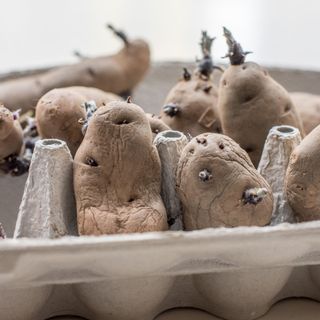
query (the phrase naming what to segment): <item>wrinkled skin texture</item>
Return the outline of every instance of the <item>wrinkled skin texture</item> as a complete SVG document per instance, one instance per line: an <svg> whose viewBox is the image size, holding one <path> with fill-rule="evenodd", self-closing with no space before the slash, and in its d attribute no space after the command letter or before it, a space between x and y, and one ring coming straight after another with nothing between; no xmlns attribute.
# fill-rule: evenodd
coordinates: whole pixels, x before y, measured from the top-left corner
<svg viewBox="0 0 320 320"><path fill-rule="evenodd" d="M273 199L271 188L265 180L259 174L253 166L246 152L236 143L230 138L221 134L207 133L193 138L183 150L179 163L177 173L177 190L183 205L184 226L188 230L216 227L259 226L263 226L269 223L272 215ZM267 192L266 196L257 204L245 203L243 197L245 191L252 188L266 188ZM205 170L210 173L211 177L203 182L199 174Z"/></svg>
<svg viewBox="0 0 320 320"><path fill-rule="evenodd" d="M148 118L152 133L154 139L158 133L163 131L170 130L170 127L163 122L160 118L152 114L148 113L146 114Z"/></svg>
<svg viewBox="0 0 320 320"><path fill-rule="evenodd" d="M229 136L241 145L241 147L247 151L255 167L257 167L261 156L265 141L269 131L273 126L280 125L290 125L298 128L303 136L304 132L300 118L293 104L287 91L279 84L270 77L267 72L257 64L252 62L247 62L241 65L231 65L224 73L220 81L219 92L219 108L221 119L223 133Z"/></svg>
<svg viewBox="0 0 320 320"><path fill-rule="evenodd" d="M86 101L94 100L98 108L99 107L113 100L122 100L119 96L95 88L79 87L68 87L66 88L54 89L45 94L39 101L36 107L36 118L38 131L41 138L53 138L60 139L66 142L73 156L78 148L83 138L83 135L81 129L83 124L79 123L79 119L86 119L86 113L82 105Z"/></svg>
<svg viewBox="0 0 320 320"><path fill-rule="evenodd" d="M217 106L218 95L217 88L211 80L201 78L198 74L194 74L190 80L181 80L172 88L167 97L164 104L164 107L169 104L174 104L178 106L179 111L175 116L171 117L164 112L164 109L161 110L161 120L165 123L173 130L177 130L182 132L185 134L189 134L193 137L206 132L221 132L221 128Z"/></svg>
<svg viewBox="0 0 320 320"><path fill-rule="evenodd" d="M85 59L78 63L53 69L47 72L37 75L6 81L0 83L0 100L10 109L14 109L21 108L23 112L33 108L41 97L51 89L72 86L82 86L93 87L120 95L125 92L129 92L141 81L149 67L150 63L150 50L148 45L145 41L137 39L129 42L129 46L124 46L116 55Z"/></svg>
<svg viewBox="0 0 320 320"><path fill-rule="evenodd" d="M157 231L168 230L166 212L160 194L160 160L156 149L152 142L152 134L148 120L143 110L139 107L131 103L114 101L98 109L90 120L86 134L83 141L76 154L74 162L74 184L77 206L78 230L81 235L95 235L121 233ZM94 160L94 166L88 164Z"/></svg>
<svg viewBox="0 0 320 320"><path fill-rule="evenodd" d="M310 133L312 130L320 124L320 96L312 94L301 92L291 92L290 96L294 104L297 109L303 124L304 129L306 134Z"/></svg>
<svg viewBox="0 0 320 320"><path fill-rule="evenodd" d="M308 221L320 219L320 195L319 191L320 181L320 169L319 165L320 161L320 126L318 126L302 140L302 141L294 150L291 155L286 175L285 187L289 203L299 221Z"/></svg>
<svg viewBox="0 0 320 320"><path fill-rule="evenodd" d="M0 160L1 160L13 154L19 155L21 151L23 144L23 133L22 129L18 120L14 120L13 114L9 110L3 106L0 106Z"/></svg>

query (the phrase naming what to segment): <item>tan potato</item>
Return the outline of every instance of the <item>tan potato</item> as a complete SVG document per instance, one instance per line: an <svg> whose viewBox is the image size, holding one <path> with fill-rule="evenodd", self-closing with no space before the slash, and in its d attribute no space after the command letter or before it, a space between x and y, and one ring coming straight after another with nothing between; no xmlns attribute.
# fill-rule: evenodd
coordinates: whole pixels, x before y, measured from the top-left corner
<svg viewBox="0 0 320 320"><path fill-rule="evenodd" d="M184 133L193 136L206 132L221 132L221 128L219 118L217 104L218 96L218 92L212 81L208 78L203 77L197 74L195 74L189 77L185 77L178 82L171 90L166 98L164 106L161 112L161 118L171 129L180 131Z"/></svg>
<svg viewBox="0 0 320 320"><path fill-rule="evenodd" d="M40 98L51 89L72 86L80 86L95 87L105 91L112 92L120 95L129 93L142 79L149 67L150 61L150 52L148 44L142 40L128 40L124 34L113 29L117 35L124 40L125 45L116 55L86 59L76 64L55 68L45 73L6 81L0 83L0 100L10 109L14 109L21 108L23 112L35 106Z"/></svg>
<svg viewBox="0 0 320 320"><path fill-rule="evenodd" d="M215 38L210 38L206 31L202 31L202 35L200 45L203 56L201 60L197 61L197 67L191 76L188 70L184 68L183 78L172 88L166 98L164 106L161 112L161 118L171 129L180 131L188 135L194 136L206 132L221 132L221 127L217 105L218 95L218 91L212 80L212 74L215 69L223 70L221 68L214 65L211 55L211 47Z"/></svg>
<svg viewBox="0 0 320 320"><path fill-rule="evenodd" d="M303 136L304 132L300 118L296 109L292 102L288 93L281 85L271 78L269 74L261 67L257 64L252 62L244 62L246 52L243 52L241 47L233 38L230 32L226 28L224 30L229 46L229 51L236 54L229 54L231 64L224 73L221 78L219 88L219 109L223 133L229 136L237 142L247 151L255 167L257 167L260 159L265 141L269 131L273 126L280 125L290 125L298 128Z"/></svg>
<svg viewBox="0 0 320 320"><path fill-rule="evenodd" d="M166 212L160 194L160 160L156 148L152 143L152 134L147 117L142 109L136 105L128 102L113 101L98 109L90 120L85 137L76 154L74 162L74 184L77 207L78 227L80 235L95 235L168 230Z"/></svg>
<svg viewBox="0 0 320 320"><path fill-rule="evenodd" d="M320 124L320 96L313 94L301 92L290 92L290 96L294 104L297 109L303 124L304 129L306 134L310 133L312 130Z"/></svg>
<svg viewBox="0 0 320 320"><path fill-rule="evenodd" d="M0 160L4 159L11 155L19 155L23 146L23 132L20 124L18 120L14 119L13 113L2 105L0 108Z"/></svg>
<svg viewBox="0 0 320 320"><path fill-rule="evenodd" d="M158 133L163 131L170 130L170 127L163 122L160 117L158 117L153 114L147 113L147 118L148 118L151 129L153 135L153 139L155 138Z"/></svg>
<svg viewBox="0 0 320 320"><path fill-rule="evenodd" d="M66 142L73 156L78 148L83 138L82 125L79 121L81 119L86 119L86 112L82 105L86 102L91 100L95 101L97 107L104 105L113 100L122 100L119 96L95 88L79 87L68 87L66 88L54 89L45 94L39 101L36 107L36 118L38 131L40 136L47 139L52 138L60 139Z"/></svg>
<svg viewBox="0 0 320 320"><path fill-rule="evenodd" d="M229 137L220 134L206 133L193 138L184 149L180 158L177 171L177 190L183 205L183 217L186 230L191 230L212 227L261 226L268 224L271 218L273 205L273 198L271 188L261 175L257 172L245 151Z"/></svg>
<svg viewBox="0 0 320 320"><path fill-rule="evenodd" d="M320 161L320 126L318 126L310 132L294 150L291 155L286 175L285 187L289 203L299 221L307 221L320 219L320 195L319 191L320 181L320 169L319 165Z"/></svg>

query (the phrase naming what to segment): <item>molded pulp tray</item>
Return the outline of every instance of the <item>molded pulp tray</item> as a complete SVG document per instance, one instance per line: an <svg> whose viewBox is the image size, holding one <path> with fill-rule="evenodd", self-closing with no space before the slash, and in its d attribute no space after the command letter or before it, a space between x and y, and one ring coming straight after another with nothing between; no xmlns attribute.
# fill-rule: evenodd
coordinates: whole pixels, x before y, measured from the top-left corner
<svg viewBox="0 0 320 320"><path fill-rule="evenodd" d="M45 319L51 316L62 314L77 314L94 320L125 319L139 319L152 320L157 314L174 307L193 307L203 309L221 318L241 320L255 319L266 312L275 302L288 297L306 297L320 301L320 245L320 222L311 222L292 225L284 224L273 227L244 227L232 229L211 229L189 232L172 232L121 235L97 237L68 237L55 240L25 239L8 239L0 242L0 283L1 287L0 304L0 320L26 320Z"/></svg>
<svg viewBox="0 0 320 320"><path fill-rule="evenodd" d="M261 320L271 320L270 313L275 315L272 319L283 320L284 313L289 319L320 320L320 304L310 301L300 301L281 302L268 311L276 302L289 297L304 297L320 301L320 221L292 225L284 224L273 227L256 228L212 229L189 232L173 232L91 237L67 237L55 240L33 239L7 239L0 242L0 320L41 320L60 315L78 315L90 320L151 320L165 310L178 307L192 307L205 310L214 315L211 319L246 320L255 319L268 312ZM182 68L191 64L171 63L160 63L154 65L146 79L139 87L134 96L134 100L149 112L158 113L167 92L180 76ZM9 236L12 236L26 175L18 178L0 176L0 218ZM272 69L270 74L290 91L307 91L319 93L320 73ZM175 319L208 319L200 316L175 318L163 315L158 320ZM297 318L298 311L304 309L305 315ZM319 312L317 317L311 318L307 316L312 309L312 315ZM283 305L290 306L281 311ZM318 306L310 309L310 304Z"/></svg>

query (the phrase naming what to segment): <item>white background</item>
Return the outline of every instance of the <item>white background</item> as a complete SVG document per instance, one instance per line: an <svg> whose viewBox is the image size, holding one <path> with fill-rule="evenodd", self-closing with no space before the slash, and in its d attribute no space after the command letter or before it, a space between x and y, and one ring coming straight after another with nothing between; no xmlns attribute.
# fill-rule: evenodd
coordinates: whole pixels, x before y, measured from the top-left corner
<svg viewBox="0 0 320 320"><path fill-rule="evenodd" d="M249 59L270 66L279 66L306 69L320 69L320 1L314 0L185 0L17 0L0 0L0 39L1 43L0 72L59 64L76 61L71 52L76 49L87 55L92 56L115 52L122 44L105 29L105 23L110 22L127 32L130 37L142 37L148 40L152 47L153 61L174 60L193 61L196 55L201 56L198 45L201 29L207 29L210 35L218 36L214 46L214 56L217 61L227 50L222 34L222 25L228 26L245 50L255 51Z"/></svg>

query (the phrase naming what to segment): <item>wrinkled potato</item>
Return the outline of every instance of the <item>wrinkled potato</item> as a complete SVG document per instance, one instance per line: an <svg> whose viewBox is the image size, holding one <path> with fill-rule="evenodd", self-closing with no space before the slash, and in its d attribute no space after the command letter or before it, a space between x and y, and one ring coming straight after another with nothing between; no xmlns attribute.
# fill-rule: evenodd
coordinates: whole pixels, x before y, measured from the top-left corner
<svg viewBox="0 0 320 320"><path fill-rule="evenodd" d="M291 92L290 96L294 104L297 109L303 124L304 129L306 134L310 133L312 130L320 124L320 96L313 94L301 92Z"/></svg>
<svg viewBox="0 0 320 320"><path fill-rule="evenodd" d="M292 102L288 93L281 85L271 78L269 74L261 67L257 64L252 62L245 62L245 57L248 52L243 52L240 44L235 41L228 30L224 29L225 34L229 47L229 56L231 65L227 69L222 76L220 80L219 91L219 100L218 104L222 126L223 133L229 136L241 145L241 147L247 151L255 167L257 167L260 159L265 141L269 131L273 126L280 125L289 125L298 128L303 136L304 132L301 120L295 107Z"/></svg>
<svg viewBox="0 0 320 320"><path fill-rule="evenodd" d="M66 142L73 157L83 138L82 125L79 121L81 119L86 119L86 112L83 106L84 103L91 100L95 101L97 107L104 105L113 100L122 100L119 96L95 88L81 87L65 87L67 88L54 89L45 94L39 101L36 107L36 118L38 131L40 136L47 139L52 138L60 139Z"/></svg>
<svg viewBox="0 0 320 320"><path fill-rule="evenodd" d="M0 161L6 158L11 155L15 155L17 156L20 154L23 147L23 131L20 124L18 120L14 118L14 114L2 105L0 107Z"/></svg>
<svg viewBox="0 0 320 320"><path fill-rule="evenodd" d="M128 95L133 88L141 81L149 67L150 63L150 50L148 44L143 40L138 39L130 41L123 32L115 30L112 26L108 27L124 41L124 47L116 54L111 56L107 56L85 59L76 64L58 67L41 74L4 81L0 83L0 100L10 109L16 109L20 108L24 112L34 107L42 96L50 90L57 88L73 86L81 86L94 87L106 91L115 93L121 95Z"/></svg>
<svg viewBox="0 0 320 320"><path fill-rule="evenodd" d="M320 180L320 169L319 165L320 157L320 125L313 129L292 152L286 174L285 186L288 200L290 205L299 221L307 221L320 219L320 196L319 192Z"/></svg>
<svg viewBox="0 0 320 320"><path fill-rule="evenodd" d="M90 121L84 138L75 156L74 165L74 184L77 207L78 227L80 235L92 235L155 231L168 230L166 212L160 194L160 181L161 177L159 156L156 148L152 143L152 134L146 114L139 106L128 102L113 101L99 108L93 115Z"/></svg>
<svg viewBox="0 0 320 320"><path fill-rule="evenodd" d="M166 98L164 106L161 111L161 118L171 129L180 131L184 133L193 136L206 132L221 132L221 128L217 106L218 96L218 92L215 85L209 78L205 78L197 74L188 76L184 76L171 90Z"/></svg>
<svg viewBox="0 0 320 320"><path fill-rule="evenodd" d="M261 226L268 224L271 218L273 206L273 198L271 188L261 175L257 172L246 152L235 142L230 138L224 135L212 133L206 133L193 138L184 149L181 155L177 171L177 190L183 205L183 217L186 230L191 230L212 227Z"/></svg>
<svg viewBox="0 0 320 320"><path fill-rule="evenodd" d="M197 66L192 75L185 67L183 77L170 91L166 98L165 103L161 111L161 119L173 130L177 130L189 135L194 136L206 132L221 132L221 128L217 105L218 95L218 91L212 80L212 76L214 69L223 70L219 67L214 65L211 54L211 50L212 44L215 39L210 37L206 31L202 31L200 45L202 53L202 59L197 61Z"/></svg>
<svg viewBox="0 0 320 320"><path fill-rule="evenodd" d="M161 119L161 118L149 113L145 114L147 115L153 136L153 140L155 138L158 133L163 131L170 130L169 126L164 123Z"/></svg>

